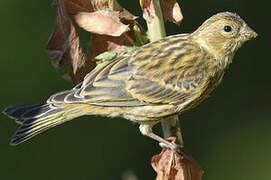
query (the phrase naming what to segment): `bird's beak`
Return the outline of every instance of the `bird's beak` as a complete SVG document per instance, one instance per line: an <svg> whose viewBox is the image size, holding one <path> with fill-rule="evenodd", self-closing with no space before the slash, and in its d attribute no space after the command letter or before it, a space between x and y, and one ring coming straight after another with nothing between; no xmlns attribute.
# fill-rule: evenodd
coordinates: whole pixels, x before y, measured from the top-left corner
<svg viewBox="0 0 271 180"><path fill-rule="evenodd" d="M244 34L246 42L248 40L250 40L256 38L258 35L255 31L248 26L246 25L245 29L244 30Z"/></svg>

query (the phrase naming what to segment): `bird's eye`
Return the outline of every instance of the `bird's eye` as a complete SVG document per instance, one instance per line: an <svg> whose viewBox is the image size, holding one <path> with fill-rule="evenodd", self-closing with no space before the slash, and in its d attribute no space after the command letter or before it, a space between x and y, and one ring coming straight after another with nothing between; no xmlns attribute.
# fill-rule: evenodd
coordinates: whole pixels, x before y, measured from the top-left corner
<svg viewBox="0 0 271 180"><path fill-rule="evenodd" d="M232 27L228 25L224 26L224 31L227 32L231 32L232 31Z"/></svg>

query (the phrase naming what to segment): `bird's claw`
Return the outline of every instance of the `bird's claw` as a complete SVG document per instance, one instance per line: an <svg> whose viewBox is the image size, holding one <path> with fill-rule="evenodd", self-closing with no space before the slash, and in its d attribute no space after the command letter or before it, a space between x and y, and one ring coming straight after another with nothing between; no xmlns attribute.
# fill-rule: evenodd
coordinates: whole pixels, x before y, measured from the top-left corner
<svg viewBox="0 0 271 180"><path fill-rule="evenodd" d="M160 147L170 149L180 154L181 155L183 155L183 149L182 151L183 147L181 145L173 143L168 143L166 144L162 142L160 142L159 145Z"/></svg>

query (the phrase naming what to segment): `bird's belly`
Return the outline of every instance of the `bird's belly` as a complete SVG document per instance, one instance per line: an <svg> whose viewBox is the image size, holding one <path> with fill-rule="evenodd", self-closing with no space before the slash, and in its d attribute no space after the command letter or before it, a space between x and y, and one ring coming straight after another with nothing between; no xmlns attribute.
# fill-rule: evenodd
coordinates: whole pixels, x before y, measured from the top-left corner
<svg viewBox="0 0 271 180"><path fill-rule="evenodd" d="M127 107L107 107L91 105L88 109L89 109L87 114L92 115L100 115L108 117L122 117L129 120L136 122L156 121L160 121L168 117L173 115L180 114L200 104L203 100L207 98L210 94L220 82L224 74L220 74L214 78L214 76L202 90L200 93L195 93L193 96L187 97L187 99L180 104L176 105L177 104L172 104L150 105L141 106Z"/></svg>
<svg viewBox="0 0 271 180"><path fill-rule="evenodd" d="M101 106L89 105L84 109L87 113L85 114L92 115L99 115L107 117L122 117L129 120L137 122L148 121L158 121L163 119L166 117L173 115L177 113L177 106L175 105L171 105L167 104L165 105L151 105L145 106L125 107L105 107Z"/></svg>
<svg viewBox="0 0 271 180"><path fill-rule="evenodd" d="M177 107L176 105L172 105L166 104L168 105L143 106L136 107L132 107L128 108L126 112L123 113L123 117L130 120L137 122L148 121L158 121L163 119L166 117L173 115L177 113Z"/></svg>

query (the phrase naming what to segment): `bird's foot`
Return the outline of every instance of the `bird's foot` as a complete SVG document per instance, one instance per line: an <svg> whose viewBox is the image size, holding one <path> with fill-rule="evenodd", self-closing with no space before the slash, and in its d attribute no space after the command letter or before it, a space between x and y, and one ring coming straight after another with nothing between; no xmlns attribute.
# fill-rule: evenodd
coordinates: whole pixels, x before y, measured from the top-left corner
<svg viewBox="0 0 271 180"><path fill-rule="evenodd" d="M181 150L180 149L184 148L182 146L178 144L168 142L171 144L165 144L162 142L160 142L159 145L160 147L170 149L177 152Z"/></svg>
<svg viewBox="0 0 271 180"><path fill-rule="evenodd" d="M175 143L175 140L169 141L153 133L151 127L152 129L152 125L148 124L141 124L139 128L142 134L151 138L159 142L159 145L163 148L171 149L172 150L176 152L182 156L183 156L184 153L183 148L181 145Z"/></svg>
<svg viewBox="0 0 271 180"><path fill-rule="evenodd" d="M170 149L180 154L181 155L183 155L183 147L181 145L171 142L170 142L167 140L153 133L149 133L148 136L155 140L159 142L160 147Z"/></svg>

